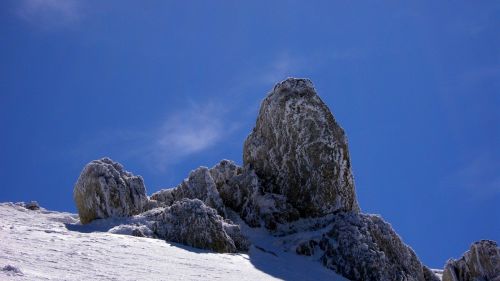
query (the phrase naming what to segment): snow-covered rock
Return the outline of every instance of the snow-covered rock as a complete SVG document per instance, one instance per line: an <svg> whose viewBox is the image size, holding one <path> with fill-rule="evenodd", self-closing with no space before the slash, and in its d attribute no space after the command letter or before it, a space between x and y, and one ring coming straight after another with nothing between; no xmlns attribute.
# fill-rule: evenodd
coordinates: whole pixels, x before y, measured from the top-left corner
<svg viewBox="0 0 500 281"><path fill-rule="evenodd" d="M401 239L387 222L382 220L380 216L366 214L341 212L333 216L329 225L323 233L315 233L316 238L303 240L296 246L296 251L299 255L316 256L327 267L353 281L380 280L434 281L438 280L434 273L427 268L421 263L412 249L403 243Z"/></svg>
<svg viewBox="0 0 500 281"><path fill-rule="evenodd" d="M233 161L227 160L223 160L210 169L210 173L213 180L222 200L224 205L239 213L243 210L248 203L250 199L259 188L259 181L255 174L245 170L240 166L236 165Z"/></svg>
<svg viewBox="0 0 500 281"><path fill-rule="evenodd" d="M274 230L278 224L285 223L299 218L299 214L297 210L291 206L284 195L264 192L259 179L253 170L241 167L228 160L223 160L209 170L211 174L224 204L240 215L241 218L249 225L253 227L258 227L263 225L270 230Z"/></svg>
<svg viewBox="0 0 500 281"><path fill-rule="evenodd" d="M248 250L249 244L245 237L241 233L238 225L236 225L218 215L216 210L207 206L198 199L188 199L186 198L175 202L171 207L166 207L158 213L154 214L154 218L155 222L152 227L155 234L159 237L171 242L175 242L202 249L206 249L222 253L229 252L229 253ZM150 212L158 212L157 209Z"/></svg>
<svg viewBox="0 0 500 281"><path fill-rule="evenodd" d="M17 267L9 264L4 266L0 269L3 272L8 276L22 276L23 274L21 270Z"/></svg>
<svg viewBox="0 0 500 281"><path fill-rule="evenodd" d="M86 165L80 175L74 188L73 195L80 218L81 223L88 223L94 219L112 217L119 217L135 215L145 211L149 204L143 179L141 176L135 176L131 173L125 170L122 165L107 158L93 161Z"/></svg>
<svg viewBox="0 0 500 281"><path fill-rule="evenodd" d="M456 260L451 259L446 263L442 281L500 281L500 249L495 241L487 240L482 240L472 244L470 248L460 259Z"/></svg>
<svg viewBox="0 0 500 281"><path fill-rule="evenodd" d="M175 202L185 198L192 199L198 199L204 202L208 206L217 210L220 215L225 217L226 215L225 207L220 196L210 172L207 167L200 167L190 172L189 176L178 186L172 189L164 189L152 194L151 199L164 204L166 206L170 206Z"/></svg>
<svg viewBox="0 0 500 281"><path fill-rule="evenodd" d="M253 170L261 180L264 192L284 195L288 203L300 212L301 217L311 217L320 216L337 211L359 211L355 190L346 136L343 129L338 125L329 109L318 96L310 80L290 78L277 84L271 93L266 97L262 103L255 127L244 143L244 149L243 160L246 167Z"/></svg>
<svg viewBox="0 0 500 281"><path fill-rule="evenodd" d="M35 211L36 210L40 210L40 206L38 202L36 201L31 201L29 202L17 202L16 205L21 206L29 210Z"/></svg>

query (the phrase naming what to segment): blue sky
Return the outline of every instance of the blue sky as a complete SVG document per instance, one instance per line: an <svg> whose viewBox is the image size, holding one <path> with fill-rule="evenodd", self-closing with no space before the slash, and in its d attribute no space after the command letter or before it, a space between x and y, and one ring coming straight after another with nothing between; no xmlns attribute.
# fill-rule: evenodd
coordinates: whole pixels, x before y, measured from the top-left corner
<svg viewBox="0 0 500 281"><path fill-rule="evenodd" d="M73 186L84 164L105 155L122 163L129 171L144 176L148 193L176 185L199 165L210 166L225 158L242 163L242 143L254 124L260 102L275 83L289 76L310 78L324 101L347 132L360 205L364 212L381 214L428 265L441 268L448 258L460 256L473 241L486 238L500 240L500 1L382 1L378 2L330 1L110 1L7 0L0 2L0 176L0 201L37 200L48 209L75 211L72 195Z"/></svg>

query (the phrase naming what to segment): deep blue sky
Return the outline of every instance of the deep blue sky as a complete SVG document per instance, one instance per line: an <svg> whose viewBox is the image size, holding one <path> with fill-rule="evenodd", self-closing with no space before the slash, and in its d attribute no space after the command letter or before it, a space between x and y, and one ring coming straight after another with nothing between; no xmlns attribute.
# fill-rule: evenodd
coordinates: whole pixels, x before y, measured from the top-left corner
<svg viewBox="0 0 500 281"><path fill-rule="evenodd" d="M473 241L486 238L500 241L500 1L413 1L386 1L382 3L346 1L145 1L3 0L0 6L0 201L37 200L48 209L75 211L72 195L73 186L84 164L105 155L122 163L129 170L144 177L149 192L176 185L199 165L212 166L225 157L242 163L242 144L254 124L260 102L275 83L289 76L311 78L321 96L348 134L358 196L363 211L381 214L428 265L441 268L448 258L460 256Z"/></svg>

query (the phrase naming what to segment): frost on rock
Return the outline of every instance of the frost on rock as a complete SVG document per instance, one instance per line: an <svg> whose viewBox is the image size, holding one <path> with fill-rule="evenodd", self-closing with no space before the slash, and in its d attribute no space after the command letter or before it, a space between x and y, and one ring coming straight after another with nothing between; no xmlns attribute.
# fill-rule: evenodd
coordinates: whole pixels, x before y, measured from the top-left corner
<svg viewBox="0 0 500 281"><path fill-rule="evenodd" d="M40 206L38 202L36 201L31 201L29 202L17 202L16 205L23 207L28 210L37 211L35 210L40 210Z"/></svg>
<svg viewBox="0 0 500 281"><path fill-rule="evenodd" d="M482 240L472 244L470 248L460 259L456 260L451 259L446 263L442 280L445 281L466 281L473 280L496 281L500 281L500 249L495 241L487 240Z"/></svg>
<svg viewBox="0 0 500 281"><path fill-rule="evenodd" d="M249 200L258 189L258 180L256 176L249 175L243 168L237 165L233 161L223 160L222 161L210 169L210 173L216 187L224 204L228 207L239 213L244 209Z"/></svg>
<svg viewBox="0 0 500 281"><path fill-rule="evenodd" d="M197 248L206 249L221 253L226 252L235 252L248 250L249 243L246 238L242 235L238 225L236 225L218 215L216 210L207 206L201 201L197 199L183 199L175 202L172 206L159 209L151 210L149 215L155 222L152 226L153 230L157 236L171 242L179 243Z"/></svg>
<svg viewBox="0 0 500 281"><path fill-rule="evenodd" d="M320 216L338 211L359 211L356 197L347 141L344 131L337 123L329 109L318 96L310 80L290 78L275 86L272 92L266 97L262 103L255 127L244 143L244 152L243 159L245 167L253 170L261 180L264 192L284 195L288 203L300 212L300 217L313 217Z"/></svg>
<svg viewBox="0 0 500 281"><path fill-rule="evenodd" d="M142 177L133 175L131 172L125 171L122 165L107 158L93 161L86 165L80 175L74 188L73 195L80 218L82 224L88 223L94 219L112 217L124 217L138 214L144 211L149 205L144 184Z"/></svg>
<svg viewBox="0 0 500 281"><path fill-rule="evenodd" d="M224 205L208 168L206 167L200 167L190 172L189 176L181 184L174 188L161 190L155 193L151 197L151 199L161 203L165 206L169 206L178 201L184 198L193 199L198 199L204 202L208 206L217 210L221 216L226 216L225 206Z"/></svg>
<svg viewBox="0 0 500 281"><path fill-rule="evenodd" d="M270 230L274 230L278 224L282 224L299 218L299 214L297 210L287 202L287 198L283 195L264 192L259 179L253 170L241 167L228 160L223 160L209 170L224 204L240 215L240 216L249 226L256 227L263 225Z"/></svg>
<svg viewBox="0 0 500 281"><path fill-rule="evenodd" d="M428 269L422 265L412 249L405 245L389 224L382 220L379 216L355 213L339 213L334 216L328 230L318 237L303 241L297 245L296 250L298 254L310 256L317 255L324 266L336 272L353 281L381 280L434 281L438 277Z"/></svg>

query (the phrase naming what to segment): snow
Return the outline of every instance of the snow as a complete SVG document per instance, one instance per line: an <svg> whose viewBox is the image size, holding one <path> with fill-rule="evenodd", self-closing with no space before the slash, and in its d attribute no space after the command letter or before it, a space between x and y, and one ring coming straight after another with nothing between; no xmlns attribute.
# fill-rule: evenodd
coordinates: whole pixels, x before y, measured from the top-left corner
<svg viewBox="0 0 500 281"><path fill-rule="evenodd" d="M278 238L270 236L265 229L246 229L254 245L247 254L218 254L156 239L137 237L106 232L110 229L125 233L125 229L116 228L117 220L110 219L88 225L79 224L77 215L69 213L53 212L44 209L36 210L29 210L20 205L9 203L0 203L0 280L222 280L340 280L346 280L310 258L297 255L293 252L282 252Z"/></svg>

